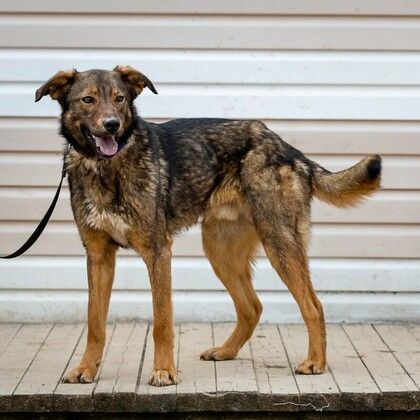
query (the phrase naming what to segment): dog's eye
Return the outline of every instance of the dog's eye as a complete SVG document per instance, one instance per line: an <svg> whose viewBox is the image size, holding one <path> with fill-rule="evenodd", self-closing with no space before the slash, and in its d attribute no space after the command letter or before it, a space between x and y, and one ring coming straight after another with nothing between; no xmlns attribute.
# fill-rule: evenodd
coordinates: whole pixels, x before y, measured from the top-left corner
<svg viewBox="0 0 420 420"><path fill-rule="evenodd" d="M119 95L117 96L116 97L116 101L119 102L123 102L125 98L123 97L125 96Z"/></svg>
<svg viewBox="0 0 420 420"><path fill-rule="evenodd" d="M85 103L92 103L93 101L93 97L89 96L86 96L82 98L82 101Z"/></svg>

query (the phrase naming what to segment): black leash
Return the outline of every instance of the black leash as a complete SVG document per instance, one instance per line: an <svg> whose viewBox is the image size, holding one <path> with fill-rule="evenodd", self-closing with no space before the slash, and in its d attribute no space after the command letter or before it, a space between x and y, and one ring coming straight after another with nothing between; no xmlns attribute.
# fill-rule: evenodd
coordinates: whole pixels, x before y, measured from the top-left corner
<svg viewBox="0 0 420 420"><path fill-rule="evenodd" d="M9 259L17 257L21 255L31 247L38 239L44 230L49 221L58 200L62 185L64 179L66 175L66 160L67 154L69 150L69 144L68 144L64 153L62 170L61 179L54 197L50 206L35 230L32 234L27 240L19 249L12 253L8 255L4 256L0 256L0 258L5 259Z"/></svg>

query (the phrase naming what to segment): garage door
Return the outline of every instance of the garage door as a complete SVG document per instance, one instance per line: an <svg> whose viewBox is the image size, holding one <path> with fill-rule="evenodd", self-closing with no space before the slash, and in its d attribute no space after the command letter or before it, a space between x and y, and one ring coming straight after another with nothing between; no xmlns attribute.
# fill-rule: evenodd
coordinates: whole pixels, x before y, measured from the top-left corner
<svg viewBox="0 0 420 420"><path fill-rule="evenodd" d="M113 68L117 64L130 64L151 77L160 95L145 93L136 101L142 117L159 123L175 117L215 117L260 119L289 142L330 170L339 170L357 162L364 154L381 153L384 163L383 190L354 210L339 210L315 201L313 211L313 235L310 249L312 274L329 321L368 319L410 319L419 318L420 236L420 7L419 1L279 1L133 1L82 1L62 2L1 0L0 15L0 252L12 251L28 237L50 203L59 178L63 140L57 136L58 104L47 99L34 104L34 90L59 69ZM0 262L0 321L82 320L85 316L86 298L85 260L69 206L69 194L66 186L51 222L39 242L24 257ZM233 319L234 309L203 256L199 226L176 239L173 264L176 316L178 320ZM130 252L121 252L111 307L112 318L149 318L151 314L150 292L144 264ZM262 253L255 268L255 283L265 307L264 320L288 321L301 319L296 306Z"/></svg>

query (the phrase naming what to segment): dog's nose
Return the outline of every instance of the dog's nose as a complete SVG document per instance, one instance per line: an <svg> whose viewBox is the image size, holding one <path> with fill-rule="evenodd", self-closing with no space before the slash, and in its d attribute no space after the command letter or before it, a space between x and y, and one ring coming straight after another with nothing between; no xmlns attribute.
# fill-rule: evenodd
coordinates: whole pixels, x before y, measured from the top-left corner
<svg viewBox="0 0 420 420"><path fill-rule="evenodd" d="M104 118L103 123L104 128L110 133L112 134L118 131L118 130L120 126L120 122L118 118L114 117L106 117L108 118Z"/></svg>

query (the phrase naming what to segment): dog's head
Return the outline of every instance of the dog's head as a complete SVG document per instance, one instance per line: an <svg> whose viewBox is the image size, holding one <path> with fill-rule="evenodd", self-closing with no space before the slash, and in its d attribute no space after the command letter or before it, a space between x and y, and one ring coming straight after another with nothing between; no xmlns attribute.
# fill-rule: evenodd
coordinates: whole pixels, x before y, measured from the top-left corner
<svg viewBox="0 0 420 420"><path fill-rule="evenodd" d="M113 156L124 147L134 128L136 113L133 102L146 86L156 94L157 92L152 83L146 76L129 66L116 66L113 71L99 70L92 70L81 72L75 70L61 71L54 76L36 91L35 102L39 101L42 97L48 95L60 103L62 110L62 126L61 133L72 145L77 151L86 157L96 159L109 158Z"/></svg>

